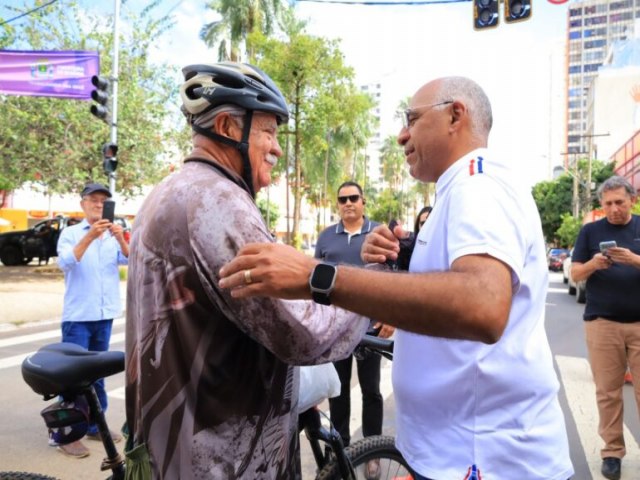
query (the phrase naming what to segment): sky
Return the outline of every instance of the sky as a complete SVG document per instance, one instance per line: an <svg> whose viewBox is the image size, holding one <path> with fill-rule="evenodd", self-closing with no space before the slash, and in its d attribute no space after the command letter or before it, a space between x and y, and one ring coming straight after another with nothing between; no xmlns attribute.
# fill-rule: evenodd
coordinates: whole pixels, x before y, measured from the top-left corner
<svg viewBox="0 0 640 480"><path fill-rule="evenodd" d="M332 4L305 1L294 3L298 17L309 20L307 30L310 34L340 40L346 63L354 68L358 84L381 83L383 96L381 129L384 137L398 132L400 126L393 114L399 102L414 93L422 85L432 79L447 75L462 75L477 81L486 91L493 105L494 125L489 141L490 148L513 162L525 182L531 185L549 178L553 167L562 161L560 140L565 131L562 125L564 98L561 93L564 86L563 67L567 4L555 5L546 0L534 0L531 19L523 22L506 24L501 17L499 27L477 31L473 30L473 3L469 2L448 4L375 6ZM192 63L216 60L216 52L208 49L198 37L202 25L216 18L215 13L205 9L203 0L162 0L158 14L171 14L177 25L159 39L156 50L151 57L180 67ZM107 15L113 11L113 2L101 2L98 8L93 1L81 0L86 9L102 8ZM134 11L146 2L142 0L127 0L121 9ZM0 15L9 16L2 6L5 1L0 1ZM22 4L21 0L8 0L13 4Z"/></svg>

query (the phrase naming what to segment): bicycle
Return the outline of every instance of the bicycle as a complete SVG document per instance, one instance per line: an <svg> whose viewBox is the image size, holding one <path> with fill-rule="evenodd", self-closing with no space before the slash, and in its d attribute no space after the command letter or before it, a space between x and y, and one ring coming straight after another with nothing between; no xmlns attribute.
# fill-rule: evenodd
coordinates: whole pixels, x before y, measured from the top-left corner
<svg viewBox="0 0 640 480"><path fill-rule="evenodd" d="M333 427L329 421L329 428L321 426L321 413L316 409L310 409L300 415L300 423L310 445L319 472L315 480L355 480L362 479L369 480L365 473L365 467L369 460L379 460L380 464L379 474L374 480L412 480L413 472L395 446L395 439L391 436L379 435L366 437L357 441L345 448L340 435ZM393 360L393 340L379 338L372 335L365 335L353 355L379 354L388 359ZM323 452L321 441L328 447Z"/></svg>
<svg viewBox="0 0 640 480"><path fill-rule="evenodd" d="M124 458L118 452L111 438L105 416L93 387L95 381L124 371L124 352L117 351L99 352L88 351L78 345L67 343L54 343L42 347L23 361L22 374L26 383L46 400L61 397L68 399L85 398L88 409L88 415L85 420L97 424L106 455L99 470L104 471L112 470L109 480L123 480L125 475ZM380 474L375 480L395 479L400 480L411 479L412 472L395 446L393 437L387 436L366 437L345 448L339 434L331 425L327 428L322 425L320 411L313 407L299 416L300 431L304 431L310 445L317 467L317 480L350 480L365 479L364 466L369 460L376 459L380 461ZM358 348L366 352L372 351L392 359L393 341L366 335ZM24 472L0 472L0 480L57 480L47 475ZM70 427L78 423L78 418L69 418L69 411L59 419L58 425Z"/></svg>

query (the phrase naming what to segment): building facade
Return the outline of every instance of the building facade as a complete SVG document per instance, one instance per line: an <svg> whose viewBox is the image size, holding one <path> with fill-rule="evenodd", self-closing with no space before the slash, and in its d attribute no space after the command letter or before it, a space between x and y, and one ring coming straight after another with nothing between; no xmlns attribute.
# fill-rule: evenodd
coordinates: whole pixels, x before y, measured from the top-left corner
<svg viewBox="0 0 640 480"><path fill-rule="evenodd" d="M626 40L633 37L635 19L640 18L640 0L586 0L573 3L568 9L567 48L567 94L565 151L569 154L593 154L593 135L601 133L590 131L589 108L589 92L593 85L593 81L615 43ZM566 164L570 161L570 155L566 155Z"/></svg>

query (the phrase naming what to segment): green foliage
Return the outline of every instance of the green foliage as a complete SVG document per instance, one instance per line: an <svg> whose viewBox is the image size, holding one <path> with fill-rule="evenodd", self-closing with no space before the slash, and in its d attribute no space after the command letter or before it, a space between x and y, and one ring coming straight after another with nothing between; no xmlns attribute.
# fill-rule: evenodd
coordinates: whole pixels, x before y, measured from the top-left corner
<svg viewBox="0 0 640 480"><path fill-rule="evenodd" d="M89 114L90 103L59 98L8 96L0 99L0 175L16 188L28 182L51 194L76 193L87 180L106 182L107 178L102 169L102 144L110 139L109 126ZM174 139L186 136L184 128L178 136L168 121L177 112L169 107L177 95L175 83L170 76L173 72L164 65L156 66L149 64L147 52L159 36L172 26L166 17L157 20L151 19L151 12L159 1L151 3L140 15L129 19L132 28L120 37L118 97L118 151L117 190L127 197L137 194L145 184L156 183L168 170L161 157L176 149ZM113 16L97 16L80 9L75 2L53 3L33 14L21 24L8 48L42 50L95 50L100 52L102 76L112 76ZM14 9L18 13L28 8Z"/></svg>
<svg viewBox="0 0 640 480"><path fill-rule="evenodd" d="M261 32L254 32L247 37L247 44L256 55L251 61L268 73L280 88L291 107L291 118L288 127L281 127L281 144L288 147L290 161L279 162L278 169L285 168L294 199L293 226L294 239L299 226L301 198L306 194L314 203L326 205L329 198L334 198L337 186L345 179L362 180L364 148L374 126L371 111L373 104L372 99L358 90L354 84L354 71L345 64L337 42L305 34L302 30L303 25L291 17L285 27L290 38L286 41L265 37Z"/></svg>
<svg viewBox="0 0 640 480"><path fill-rule="evenodd" d="M402 206L401 197L402 193L399 191L394 191L390 189L384 189L375 199L375 203L371 202L368 203L368 216L373 220L378 222L387 224L390 220L402 218Z"/></svg>
<svg viewBox="0 0 640 480"><path fill-rule="evenodd" d="M395 136L388 136L384 141L380 153L380 160L382 165L383 179L389 186L392 190L396 190L402 187L402 183L406 172L405 157L403 148L398 144Z"/></svg>
<svg viewBox="0 0 640 480"><path fill-rule="evenodd" d="M547 243L556 244L561 241L557 233L563 222L563 214L571 215L573 211L573 195L574 177L566 172L555 180L541 182L535 185L532 190L533 197L536 203L541 219L543 232ZM594 191L587 191L586 184L588 165L588 160L580 160L578 164L577 179L579 189L578 193L581 200L581 215L593 209L598 208L599 204ZM596 187L613 174L614 163L606 163L595 160L590 163L592 168L591 177Z"/></svg>
<svg viewBox="0 0 640 480"><path fill-rule="evenodd" d="M556 233L556 239L557 237L560 245L566 247L570 247L574 245L582 225L581 220L574 217L571 214L565 213L561 215L561 224Z"/></svg>
<svg viewBox="0 0 640 480"><path fill-rule="evenodd" d="M540 182L533 187L533 197L537 205L541 220L544 235L548 243L554 243L557 241L556 234L562 223L562 214L571 214L572 204L572 178L568 175L562 175L557 180Z"/></svg>
<svg viewBox="0 0 640 480"><path fill-rule="evenodd" d="M266 199L261 198L257 200L257 205L265 221L270 232L274 232L278 221L280 216L280 213L277 205L271 202Z"/></svg>
<svg viewBox="0 0 640 480"><path fill-rule="evenodd" d="M204 25L200 32L200 38L210 47L214 47L218 41L218 60L229 60L240 61L242 57L240 50L240 44L245 41L248 35L255 31L260 31L267 35L272 34L276 22L281 19L287 8L286 3L281 0L212 0L206 6L221 15L221 19Z"/></svg>

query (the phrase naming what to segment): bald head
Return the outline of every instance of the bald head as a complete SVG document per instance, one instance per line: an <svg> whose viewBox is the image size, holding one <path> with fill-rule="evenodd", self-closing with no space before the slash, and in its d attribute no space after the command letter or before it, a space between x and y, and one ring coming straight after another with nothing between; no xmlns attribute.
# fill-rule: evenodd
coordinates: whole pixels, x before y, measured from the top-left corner
<svg viewBox="0 0 640 480"><path fill-rule="evenodd" d="M487 147L489 134L492 124L492 115L490 102L480 86L468 78L451 76L436 79L421 87L413 96L405 113L405 125L398 135L398 141L404 148L411 175L421 181L436 181L443 172L458 159L475 149Z"/></svg>

